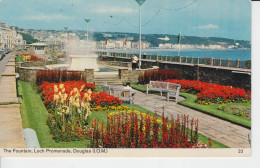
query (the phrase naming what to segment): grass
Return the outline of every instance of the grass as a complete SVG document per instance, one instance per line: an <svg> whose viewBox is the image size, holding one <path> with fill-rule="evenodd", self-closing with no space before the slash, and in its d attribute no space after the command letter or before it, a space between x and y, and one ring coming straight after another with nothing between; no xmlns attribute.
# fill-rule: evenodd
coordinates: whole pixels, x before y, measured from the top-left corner
<svg viewBox="0 0 260 168"><path fill-rule="evenodd" d="M32 85L36 85L32 83L19 81L18 84L19 95L23 97L23 101L21 105L21 112L23 128L31 128L35 130L40 144L41 148L85 148L89 145L89 141L82 141L68 142L56 143L52 138L50 134L49 128L46 124L46 119L48 115L48 113L41 99L39 94L36 93L36 89L34 91Z"/></svg>
<svg viewBox="0 0 260 168"><path fill-rule="evenodd" d="M87 148L89 145L89 141L84 141L64 142L56 143L52 138L50 134L49 128L46 124L46 119L49 114L48 113L39 95L36 90L37 88L34 83L19 81L18 84L18 93L23 99L21 106L21 112L23 128L31 128L35 130L40 144L41 148ZM106 123L106 112L92 112L91 119L95 118L100 120L100 123ZM133 109L151 114L155 114L154 113L146 109L136 105L125 104L129 109ZM211 140L214 148L226 148L228 147L216 141ZM199 141L207 144L208 140L206 136L199 134ZM158 118L162 118L159 115ZM109 111L109 113L113 111Z"/></svg>
<svg viewBox="0 0 260 168"><path fill-rule="evenodd" d="M202 112L213 116L224 120L229 121L233 123L247 128L251 128L251 120L241 117L219 110L218 111L218 106L219 108L220 104L202 105L195 103L195 101L197 98L197 96L192 94L186 93L180 93L180 96L187 98L184 100L177 103L185 106ZM144 92L146 92L146 87L143 85L139 85L136 83L131 83L131 87L137 90ZM229 103L231 104L227 104L227 106L236 105L240 106L251 107L251 103Z"/></svg>

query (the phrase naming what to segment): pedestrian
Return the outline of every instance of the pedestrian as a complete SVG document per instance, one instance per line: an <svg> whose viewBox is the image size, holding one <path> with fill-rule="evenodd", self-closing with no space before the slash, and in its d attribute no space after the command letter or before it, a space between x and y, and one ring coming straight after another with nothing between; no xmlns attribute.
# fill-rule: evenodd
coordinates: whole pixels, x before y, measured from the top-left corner
<svg viewBox="0 0 260 168"><path fill-rule="evenodd" d="M138 58L137 57L134 53L132 59L131 57L132 65L132 70L135 70L137 67Z"/></svg>

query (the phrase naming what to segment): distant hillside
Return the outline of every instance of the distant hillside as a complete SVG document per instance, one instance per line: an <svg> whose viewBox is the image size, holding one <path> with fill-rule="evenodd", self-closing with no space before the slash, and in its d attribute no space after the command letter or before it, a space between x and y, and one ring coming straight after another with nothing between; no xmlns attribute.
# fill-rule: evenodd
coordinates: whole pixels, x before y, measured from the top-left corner
<svg viewBox="0 0 260 168"><path fill-rule="evenodd" d="M225 45L234 45L239 42L239 48L251 48L251 44L250 41L240 40L229 39L225 38L215 37L206 37L186 36L182 36L181 41L182 44L201 45L203 44L207 46L221 43L225 43ZM142 36L142 40L151 43L151 47L158 47L160 43L161 44L170 43L174 44L178 44L178 35L162 34L143 34ZM133 37L133 42L135 42L139 41L139 34L129 33L101 33L95 32L93 36L95 41L102 41L106 40L106 36L105 38L103 34L111 34L112 36L113 37L108 37L108 39L115 40L119 38L132 37ZM159 38L164 38L165 36L169 37L170 41L166 41L158 39Z"/></svg>

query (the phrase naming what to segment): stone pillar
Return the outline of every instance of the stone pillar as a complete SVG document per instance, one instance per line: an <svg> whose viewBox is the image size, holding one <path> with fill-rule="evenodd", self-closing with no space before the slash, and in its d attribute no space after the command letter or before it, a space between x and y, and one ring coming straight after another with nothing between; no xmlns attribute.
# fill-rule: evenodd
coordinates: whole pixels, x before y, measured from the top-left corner
<svg viewBox="0 0 260 168"><path fill-rule="evenodd" d="M227 61L227 67L230 67L231 63L231 60L229 58Z"/></svg>
<svg viewBox="0 0 260 168"><path fill-rule="evenodd" d="M88 84L89 83L94 83L94 69L85 69L85 72Z"/></svg>
<svg viewBox="0 0 260 168"><path fill-rule="evenodd" d="M199 81L200 79L200 71L199 73L200 69L198 65L194 65L194 80L195 80Z"/></svg>
<svg viewBox="0 0 260 168"><path fill-rule="evenodd" d="M195 58L191 57L191 64L194 64L194 59Z"/></svg>
<svg viewBox="0 0 260 168"><path fill-rule="evenodd" d="M246 63L246 69L251 69L251 60L247 60Z"/></svg>
<svg viewBox="0 0 260 168"><path fill-rule="evenodd" d="M120 78L122 82L128 82L128 69L118 69L119 77Z"/></svg>
<svg viewBox="0 0 260 168"><path fill-rule="evenodd" d="M182 56L179 57L179 62L182 63Z"/></svg>
<svg viewBox="0 0 260 168"><path fill-rule="evenodd" d="M172 62L172 56L170 56L170 62Z"/></svg>
<svg viewBox="0 0 260 168"><path fill-rule="evenodd" d="M236 60L236 68L239 68L240 66L240 60Z"/></svg>
<svg viewBox="0 0 260 168"><path fill-rule="evenodd" d="M222 59L219 59L219 66L222 66Z"/></svg>
<svg viewBox="0 0 260 168"><path fill-rule="evenodd" d="M200 58L198 58L197 63L198 64L200 64Z"/></svg>

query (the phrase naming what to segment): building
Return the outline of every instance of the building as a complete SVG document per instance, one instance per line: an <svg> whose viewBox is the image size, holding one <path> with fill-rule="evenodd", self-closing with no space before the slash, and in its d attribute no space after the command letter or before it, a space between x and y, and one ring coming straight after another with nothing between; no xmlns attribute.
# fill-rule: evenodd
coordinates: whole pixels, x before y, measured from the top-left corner
<svg viewBox="0 0 260 168"><path fill-rule="evenodd" d="M35 43L28 45L30 46L29 51L32 51L35 55L40 56L45 55L48 50L48 45L45 43Z"/></svg>
<svg viewBox="0 0 260 168"><path fill-rule="evenodd" d="M9 26L3 23L0 23L0 49L12 49L17 48L24 47L25 43L21 34L17 34L15 27L10 28Z"/></svg>

